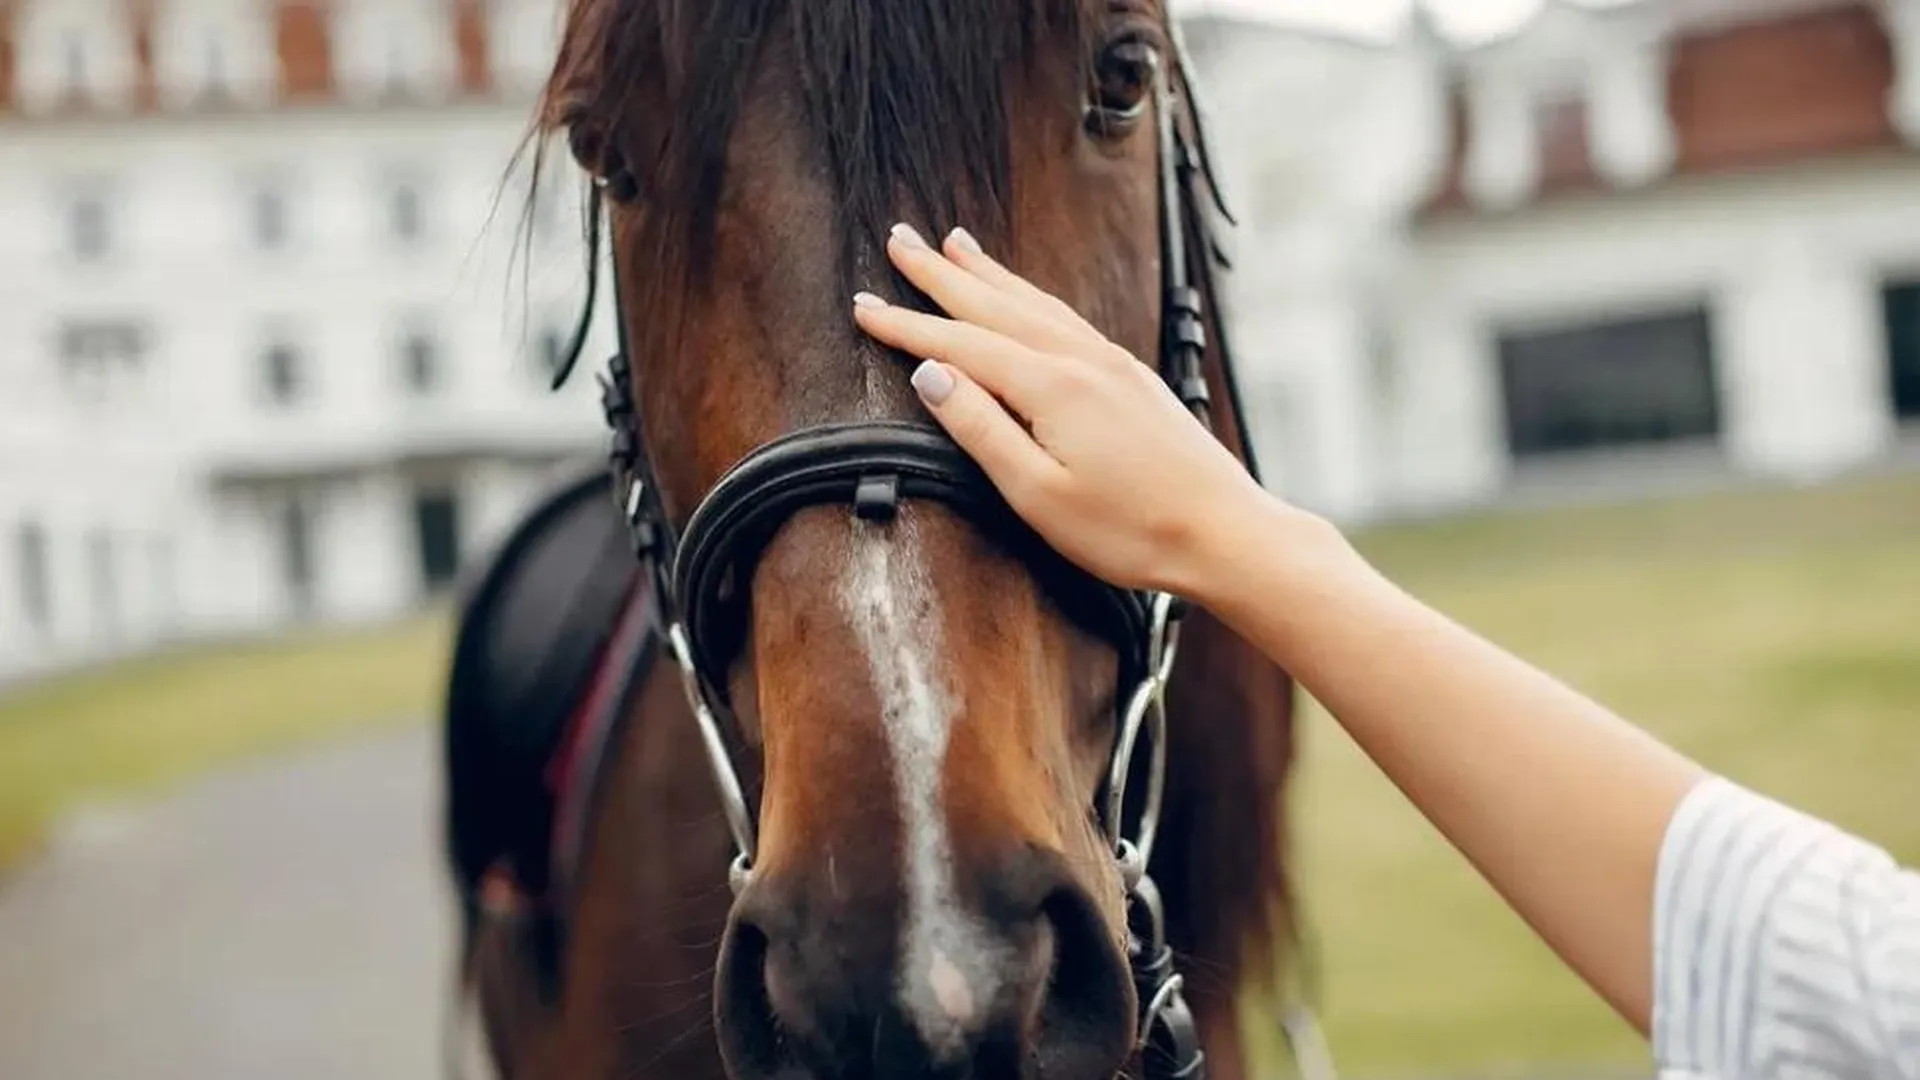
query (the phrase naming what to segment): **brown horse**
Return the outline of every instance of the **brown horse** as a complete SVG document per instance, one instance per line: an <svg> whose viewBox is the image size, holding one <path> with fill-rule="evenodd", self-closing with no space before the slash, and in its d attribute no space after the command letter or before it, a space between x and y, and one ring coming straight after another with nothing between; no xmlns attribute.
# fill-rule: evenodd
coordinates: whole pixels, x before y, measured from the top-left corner
<svg viewBox="0 0 1920 1080"><path fill-rule="evenodd" d="M664 625L676 588L635 561L626 518L590 477L536 509L487 568L463 611L447 708L449 847L464 911L462 976L497 1071L512 1078L1007 1076L1091 1080L1135 1068L1142 1002L1129 966L1128 887L1101 812L1129 660L1075 596L1074 572L946 498L908 498L877 513L803 504L780 516L722 583L739 625L700 638L694 698L728 702L724 750L705 740ZM934 237L962 222L1008 264L1068 302L1139 357L1162 355L1165 236L1209 294L1214 248L1191 198L1163 207L1175 149L1184 193L1208 185L1198 130L1169 17L1151 0L573 0L538 129L563 132L604 198L624 348L609 411L641 433L615 456L648 466L630 516L677 533L733 466L792 433L921 421L905 362L859 335L849 316L855 289L922 303L889 268L881 244L896 220ZM1290 757L1291 681L1203 611L1187 615L1169 691L1165 804L1149 867L1213 1077L1245 1076L1242 996L1272 986L1290 939L1281 797ZM707 766L740 759L750 820L730 827ZM1214 402L1233 401L1231 365L1216 331L1199 366ZM738 846L752 857L731 885L727 868ZM1218 434L1246 460L1237 421Z"/></svg>

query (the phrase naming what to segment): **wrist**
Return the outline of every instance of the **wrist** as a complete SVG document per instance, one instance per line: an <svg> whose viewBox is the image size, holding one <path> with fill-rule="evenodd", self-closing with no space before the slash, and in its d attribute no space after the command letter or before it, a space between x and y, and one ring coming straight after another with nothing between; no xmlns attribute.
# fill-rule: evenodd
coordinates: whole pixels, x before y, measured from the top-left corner
<svg viewBox="0 0 1920 1080"><path fill-rule="evenodd" d="M1251 498L1233 499L1221 512L1195 518L1187 557L1176 562L1172 591L1234 622L1241 608L1286 605L1344 565L1360 558L1337 528L1326 519L1283 502L1264 489L1255 487Z"/></svg>

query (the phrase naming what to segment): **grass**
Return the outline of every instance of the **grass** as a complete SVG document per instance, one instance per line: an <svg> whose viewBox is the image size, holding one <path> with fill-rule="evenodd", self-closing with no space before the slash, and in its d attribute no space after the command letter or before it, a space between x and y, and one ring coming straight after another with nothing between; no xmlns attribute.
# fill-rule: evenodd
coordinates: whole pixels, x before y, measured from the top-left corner
<svg viewBox="0 0 1920 1080"><path fill-rule="evenodd" d="M309 741L417 722L436 706L447 644L444 617L434 614L374 630L308 635L244 646L211 647L144 659L34 685L0 699L0 872L34 852L59 817L95 801L117 799L191 777L212 768Z"/></svg>
<svg viewBox="0 0 1920 1080"><path fill-rule="evenodd" d="M1920 862L1920 577L1920 479L1908 477L1627 507L1488 517L1383 529L1359 537L1361 548L1395 580L1464 623L1553 672L1725 775L1870 837L1907 862ZM1298 874L1319 956L1328 1033L1336 1060L1349 1075L1470 1073L1647 1065L1644 1045L1547 951L1326 718L1316 711L1305 722L1294 809L1301 847Z"/></svg>
<svg viewBox="0 0 1920 1080"><path fill-rule="evenodd" d="M1359 544L1389 575L1460 620L1558 674L1722 772L1878 840L1906 861L1920 862L1920 813L1912 812L1920 761L1920 479L1903 478L1616 508L1483 517L1370 531ZM1323 715L1303 723L1304 754L1294 792L1301 884L1324 979L1325 1017L1337 1062L1348 1075L1468 1073L1645 1065L1645 1049L1494 897ZM93 800L156 787L256 753L417 720L435 706L446 644L444 620L435 615L383 630L160 657L49 684L0 700L0 869L30 850L56 816Z"/></svg>

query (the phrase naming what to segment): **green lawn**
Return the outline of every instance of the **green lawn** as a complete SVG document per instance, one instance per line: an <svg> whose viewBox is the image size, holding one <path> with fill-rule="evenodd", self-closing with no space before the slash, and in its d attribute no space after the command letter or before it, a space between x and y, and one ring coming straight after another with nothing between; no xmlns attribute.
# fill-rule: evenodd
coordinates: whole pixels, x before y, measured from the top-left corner
<svg viewBox="0 0 1920 1080"><path fill-rule="evenodd" d="M1651 727L1714 768L1880 840L1905 859L1920 861L1920 629L1920 479L1906 478L1613 509L1479 518L1374 531L1359 542L1376 562L1417 594ZM1638 1041L1571 978L1326 721L1308 718L1294 807L1301 846L1300 879L1324 973L1326 1014L1336 1059L1347 1074L1495 1072L1504 1068L1644 1063ZM92 799L155 786L291 743L418 720L436 707L446 648L444 619L434 615L385 630L163 657L73 678L0 699L0 868L29 850L55 815Z"/></svg>
<svg viewBox="0 0 1920 1080"><path fill-rule="evenodd" d="M58 816L98 799L111 799L174 782L254 754L283 749L300 742L419 721L438 705L447 644L445 619L437 613L392 626L346 634L302 635L269 643L203 649L141 660L42 683L0 698L0 872L34 850Z"/></svg>
<svg viewBox="0 0 1920 1080"><path fill-rule="evenodd" d="M1482 518L1378 530L1359 539L1374 563L1424 599L1655 731L1711 768L1872 837L1906 861L1920 859L1920 478L1863 480L1814 490L1738 494L1655 505ZM1294 806L1302 850L1298 873L1321 958L1329 1038L1347 1074L1489 1072L1546 1064L1571 1067L1645 1064L1645 1047L1533 938L1322 714L1304 724L1304 749Z"/></svg>

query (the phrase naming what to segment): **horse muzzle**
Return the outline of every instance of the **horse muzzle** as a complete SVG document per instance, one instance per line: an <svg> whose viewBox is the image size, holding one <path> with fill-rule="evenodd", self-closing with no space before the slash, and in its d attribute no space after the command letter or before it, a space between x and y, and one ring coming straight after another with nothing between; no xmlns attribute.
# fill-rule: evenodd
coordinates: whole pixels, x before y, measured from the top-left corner
<svg viewBox="0 0 1920 1080"><path fill-rule="evenodd" d="M733 1080L1106 1080L1125 1066L1134 1046L1137 1002L1126 958L1094 899L1059 854L1035 849L1007 858L994 874L968 882L978 899L968 910L947 912L938 927L917 924L896 896L832 899L824 881L773 875L755 880L742 895L723 942L716 978L716 1024L723 1057Z"/></svg>

